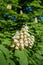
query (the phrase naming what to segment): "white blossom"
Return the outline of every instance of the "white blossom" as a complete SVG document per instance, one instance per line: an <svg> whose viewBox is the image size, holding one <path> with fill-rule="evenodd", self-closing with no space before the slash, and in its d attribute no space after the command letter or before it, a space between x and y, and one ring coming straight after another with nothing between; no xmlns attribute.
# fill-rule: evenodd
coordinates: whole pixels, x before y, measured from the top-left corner
<svg viewBox="0 0 43 65"><path fill-rule="evenodd" d="M15 35L12 37L15 47L15 49L24 49L24 47L27 47L32 48L33 45L35 40L34 36L29 34L28 31L28 26L26 25L27 26L23 26L21 30L22 31L17 31Z"/></svg>
<svg viewBox="0 0 43 65"><path fill-rule="evenodd" d="M27 35L24 35L24 40L26 38L27 40Z"/></svg>
<svg viewBox="0 0 43 65"><path fill-rule="evenodd" d="M9 4L6 6L8 7L6 8L11 10L12 9L12 5L10 4Z"/></svg>
<svg viewBox="0 0 43 65"><path fill-rule="evenodd" d="M20 41L20 44L23 44L23 39L20 39L19 43Z"/></svg>
<svg viewBox="0 0 43 65"><path fill-rule="evenodd" d="M27 38L24 38L24 41L27 41Z"/></svg>
<svg viewBox="0 0 43 65"><path fill-rule="evenodd" d="M20 44L20 48L24 49L24 44Z"/></svg>
<svg viewBox="0 0 43 65"><path fill-rule="evenodd" d="M20 48L17 46L14 48L18 50Z"/></svg>
<svg viewBox="0 0 43 65"><path fill-rule="evenodd" d="M20 34L20 38L23 39L23 31L21 29Z"/></svg>
<svg viewBox="0 0 43 65"><path fill-rule="evenodd" d="M16 35L16 39L19 39L21 37L17 36Z"/></svg>
<svg viewBox="0 0 43 65"><path fill-rule="evenodd" d="M22 31L25 32L27 30L24 28L22 28Z"/></svg>
<svg viewBox="0 0 43 65"><path fill-rule="evenodd" d="M32 41L31 40L30 36L28 39L28 42Z"/></svg>
<svg viewBox="0 0 43 65"><path fill-rule="evenodd" d="M28 41L25 41L24 44L27 48L28 45Z"/></svg>
<svg viewBox="0 0 43 65"><path fill-rule="evenodd" d="M15 45L19 47L21 45L18 43Z"/></svg>
<svg viewBox="0 0 43 65"><path fill-rule="evenodd" d="M29 48L32 48L32 46L29 46Z"/></svg>
<svg viewBox="0 0 43 65"><path fill-rule="evenodd" d="M28 30L28 26L26 24L25 29Z"/></svg>
<svg viewBox="0 0 43 65"><path fill-rule="evenodd" d="M30 37L30 34L27 33L27 36Z"/></svg>
<svg viewBox="0 0 43 65"><path fill-rule="evenodd" d="M27 32L27 31L25 31L24 33L26 36Z"/></svg>
<svg viewBox="0 0 43 65"><path fill-rule="evenodd" d="M16 39L14 39L14 43L17 43L20 42Z"/></svg>
<svg viewBox="0 0 43 65"><path fill-rule="evenodd" d="M34 36L31 36L31 40L34 41L35 41L35 40Z"/></svg>
<svg viewBox="0 0 43 65"><path fill-rule="evenodd" d="M17 37L13 36L12 39L15 39Z"/></svg>
<svg viewBox="0 0 43 65"><path fill-rule="evenodd" d="M20 38L23 39L23 35L21 35Z"/></svg>

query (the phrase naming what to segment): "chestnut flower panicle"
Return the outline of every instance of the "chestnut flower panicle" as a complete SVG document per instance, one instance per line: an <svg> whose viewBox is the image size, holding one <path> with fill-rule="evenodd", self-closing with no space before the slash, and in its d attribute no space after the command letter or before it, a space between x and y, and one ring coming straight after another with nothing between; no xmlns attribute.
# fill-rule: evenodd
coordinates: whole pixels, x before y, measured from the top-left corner
<svg viewBox="0 0 43 65"><path fill-rule="evenodd" d="M20 30L22 31L17 31L15 35L12 37L13 41L13 45L15 48L16 49L24 49L26 47L32 48L32 46L33 46L35 41L35 37L34 36L29 34L28 31L28 26L27 25L23 25L22 29Z"/></svg>

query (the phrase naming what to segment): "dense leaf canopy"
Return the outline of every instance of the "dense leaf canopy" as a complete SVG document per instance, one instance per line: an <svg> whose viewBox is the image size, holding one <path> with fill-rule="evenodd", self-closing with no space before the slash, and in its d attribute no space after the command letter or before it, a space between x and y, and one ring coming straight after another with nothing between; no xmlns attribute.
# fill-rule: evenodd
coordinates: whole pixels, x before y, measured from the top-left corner
<svg viewBox="0 0 43 65"><path fill-rule="evenodd" d="M41 0L0 0L0 65L43 65L43 20L39 19L42 17L43 17L43 1ZM26 48L23 50L15 50L15 48L10 48L10 46L12 43L12 37L15 35L16 31L21 29L21 28L24 24L28 24L27 25L29 28L30 33L29 31L29 33L35 36L35 41L34 45L31 49L27 48ZM35 18L36 16L38 20L38 21L37 25L34 20Z"/></svg>

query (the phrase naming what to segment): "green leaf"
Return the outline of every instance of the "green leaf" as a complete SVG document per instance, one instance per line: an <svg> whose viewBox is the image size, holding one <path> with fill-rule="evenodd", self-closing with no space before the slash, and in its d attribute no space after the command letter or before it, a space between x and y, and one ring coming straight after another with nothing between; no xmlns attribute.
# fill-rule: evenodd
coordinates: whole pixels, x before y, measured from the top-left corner
<svg viewBox="0 0 43 65"><path fill-rule="evenodd" d="M9 55L9 50L2 45L0 45L0 49L6 56L7 58Z"/></svg>
<svg viewBox="0 0 43 65"><path fill-rule="evenodd" d="M2 44L9 45L11 44L11 40L8 38L7 38L3 40L2 43Z"/></svg>
<svg viewBox="0 0 43 65"><path fill-rule="evenodd" d="M6 61L4 56L2 52L0 50L0 65L8 65L7 61Z"/></svg>
<svg viewBox="0 0 43 65"><path fill-rule="evenodd" d="M14 60L13 62L10 58L10 65L15 65Z"/></svg>
<svg viewBox="0 0 43 65"><path fill-rule="evenodd" d="M5 37L4 34L0 33L0 38L4 38Z"/></svg>
<svg viewBox="0 0 43 65"><path fill-rule="evenodd" d="M27 57L24 51L25 50L15 50L15 56L19 58L18 60L20 64L21 65L28 65L28 62Z"/></svg>

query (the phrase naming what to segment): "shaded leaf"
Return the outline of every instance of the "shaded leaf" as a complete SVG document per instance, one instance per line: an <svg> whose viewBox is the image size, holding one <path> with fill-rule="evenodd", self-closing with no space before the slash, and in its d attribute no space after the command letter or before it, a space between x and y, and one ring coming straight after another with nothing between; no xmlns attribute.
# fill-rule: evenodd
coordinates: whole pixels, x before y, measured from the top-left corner
<svg viewBox="0 0 43 65"><path fill-rule="evenodd" d="M18 57L18 62L19 60L20 65L28 65L28 62L27 57L24 51L25 50L15 50L15 56Z"/></svg>

